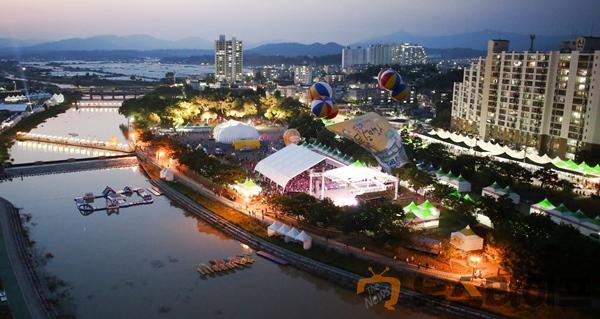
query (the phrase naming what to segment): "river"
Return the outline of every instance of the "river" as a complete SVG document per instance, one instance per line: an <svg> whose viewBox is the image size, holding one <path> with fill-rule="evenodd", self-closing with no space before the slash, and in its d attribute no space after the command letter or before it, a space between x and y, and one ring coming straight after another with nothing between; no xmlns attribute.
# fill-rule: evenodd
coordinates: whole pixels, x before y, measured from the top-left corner
<svg viewBox="0 0 600 319"><path fill-rule="evenodd" d="M153 204L122 209L119 214L107 215L103 210L84 217L76 210L73 198L88 192L100 193L107 184L117 189L125 186L150 187L147 179L137 167L122 169L112 169L31 177L0 183L0 194L32 217L28 227L38 256L52 255L38 272L62 279L66 285L66 295L59 301L62 308L80 318L358 318L436 318L426 310L398 305L393 312L385 310L381 304L367 309L364 297L324 280L290 267L280 266L254 255L256 262L251 268L212 278L202 279L196 271L198 263L248 252L241 243L228 237L182 209L174 206L167 197L157 196ZM95 116L107 116L93 113L91 117L72 110L48 121L39 128L41 132L57 134L75 131L82 136L104 137L119 133L118 125L123 123L123 119L97 121ZM44 160L48 154L24 149L18 157L20 161ZM57 157L70 155L57 152Z"/></svg>

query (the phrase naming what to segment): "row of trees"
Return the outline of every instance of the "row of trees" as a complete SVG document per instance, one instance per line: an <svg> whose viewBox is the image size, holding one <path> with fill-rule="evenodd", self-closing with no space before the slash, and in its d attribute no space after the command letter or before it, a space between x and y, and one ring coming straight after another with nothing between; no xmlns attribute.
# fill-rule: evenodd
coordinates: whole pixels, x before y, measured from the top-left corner
<svg viewBox="0 0 600 319"><path fill-rule="evenodd" d="M200 92L192 90L188 87L170 87L162 86L142 97L125 101L120 111L123 115L134 118L136 127L146 129L151 127L172 128L188 123L193 124L202 123L207 119L213 119L217 117L223 117L243 119L244 118L259 117L274 121L281 121L285 122L308 111L306 107L296 99L287 97L282 97L278 94L271 96L266 94L264 90L243 90L235 91L228 89L206 89Z"/></svg>
<svg viewBox="0 0 600 319"><path fill-rule="evenodd" d="M303 220L309 224L321 227L328 227L332 226L346 234L353 233L367 236L381 243L396 243L407 239L410 233L410 229L404 222L404 213L399 205L389 202L381 204L367 204L354 207L336 207L330 199L320 200L310 195L303 193L294 193L290 194L277 194L270 197L269 203L279 211Z"/></svg>

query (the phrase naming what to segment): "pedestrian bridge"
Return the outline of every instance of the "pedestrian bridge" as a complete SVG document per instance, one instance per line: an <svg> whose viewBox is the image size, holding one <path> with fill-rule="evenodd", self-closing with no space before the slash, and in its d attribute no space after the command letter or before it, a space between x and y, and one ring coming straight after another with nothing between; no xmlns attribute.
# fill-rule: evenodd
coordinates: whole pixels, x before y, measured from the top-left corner
<svg viewBox="0 0 600 319"><path fill-rule="evenodd" d="M0 180L9 179L27 176L32 176L58 174L82 171L91 170L96 170L112 168L120 168L137 167L138 163L137 156L130 154L124 154L126 155L106 156L89 158L60 160L52 161L41 161L30 163L15 164L5 167L0 173Z"/></svg>
<svg viewBox="0 0 600 319"><path fill-rule="evenodd" d="M81 147L123 152L130 152L134 150L131 145L123 143L116 143L105 141L82 139L74 137L52 136L54 135L39 134L22 132L18 132L16 138L23 141L34 141Z"/></svg>

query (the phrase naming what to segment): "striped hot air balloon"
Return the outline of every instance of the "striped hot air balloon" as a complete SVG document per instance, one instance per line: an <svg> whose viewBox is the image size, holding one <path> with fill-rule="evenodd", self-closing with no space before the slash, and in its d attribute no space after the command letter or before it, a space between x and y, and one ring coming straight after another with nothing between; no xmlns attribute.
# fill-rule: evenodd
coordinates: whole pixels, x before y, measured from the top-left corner
<svg viewBox="0 0 600 319"><path fill-rule="evenodd" d="M312 101L311 104L312 113L318 117L319 118L325 118L329 116L334 112L334 108L335 104L334 100L330 98L327 98L323 99L317 99Z"/></svg>
<svg viewBox="0 0 600 319"><path fill-rule="evenodd" d="M392 91L398 83L402 83L402 79L400 75L395 71L393 69L389 68L390 69L380 71L378 75L378 80L380 87L381 87L389 91Z"/></svg>
<svg viewBox="0 0 600 319"><path fill-rule="evenodd" d="M324 118L328 119L333 119L338 115L339 109L337 105L335 104L332 105L332 110L330 114Z"/></svg>
<svg viewBox="0 0 600 319"><path fill-rule="evenodd" d="M321 100L325 98L333 98L333 91L331 87L328 83L324 82L320 81L322 82L317 82L311 85L308 91L308 94L311 100L321 99Z"/></svg>
<svg viewBox="0 0 600 319"><path fill-rule="evenodd" d="M394 88L391 93L393 99L400 102L406 100L410 94L410 89L406 84L402 83L398 83Z"/></svg>

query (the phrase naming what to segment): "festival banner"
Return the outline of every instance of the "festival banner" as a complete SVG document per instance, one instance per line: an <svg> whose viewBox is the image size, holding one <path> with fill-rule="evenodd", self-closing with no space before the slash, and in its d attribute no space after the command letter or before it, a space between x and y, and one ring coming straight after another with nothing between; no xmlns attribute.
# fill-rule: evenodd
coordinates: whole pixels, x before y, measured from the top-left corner
<svg viewBox="0 0 600 319"><path fill-rule="evenodd" d="M401 167L409 162L404 150L399 133L391 126L387 120L375 113L371 112L340 123L329 125L326 128L337 135L351 139L374 155L382 167L388 172L392 169Z"/></svg>

